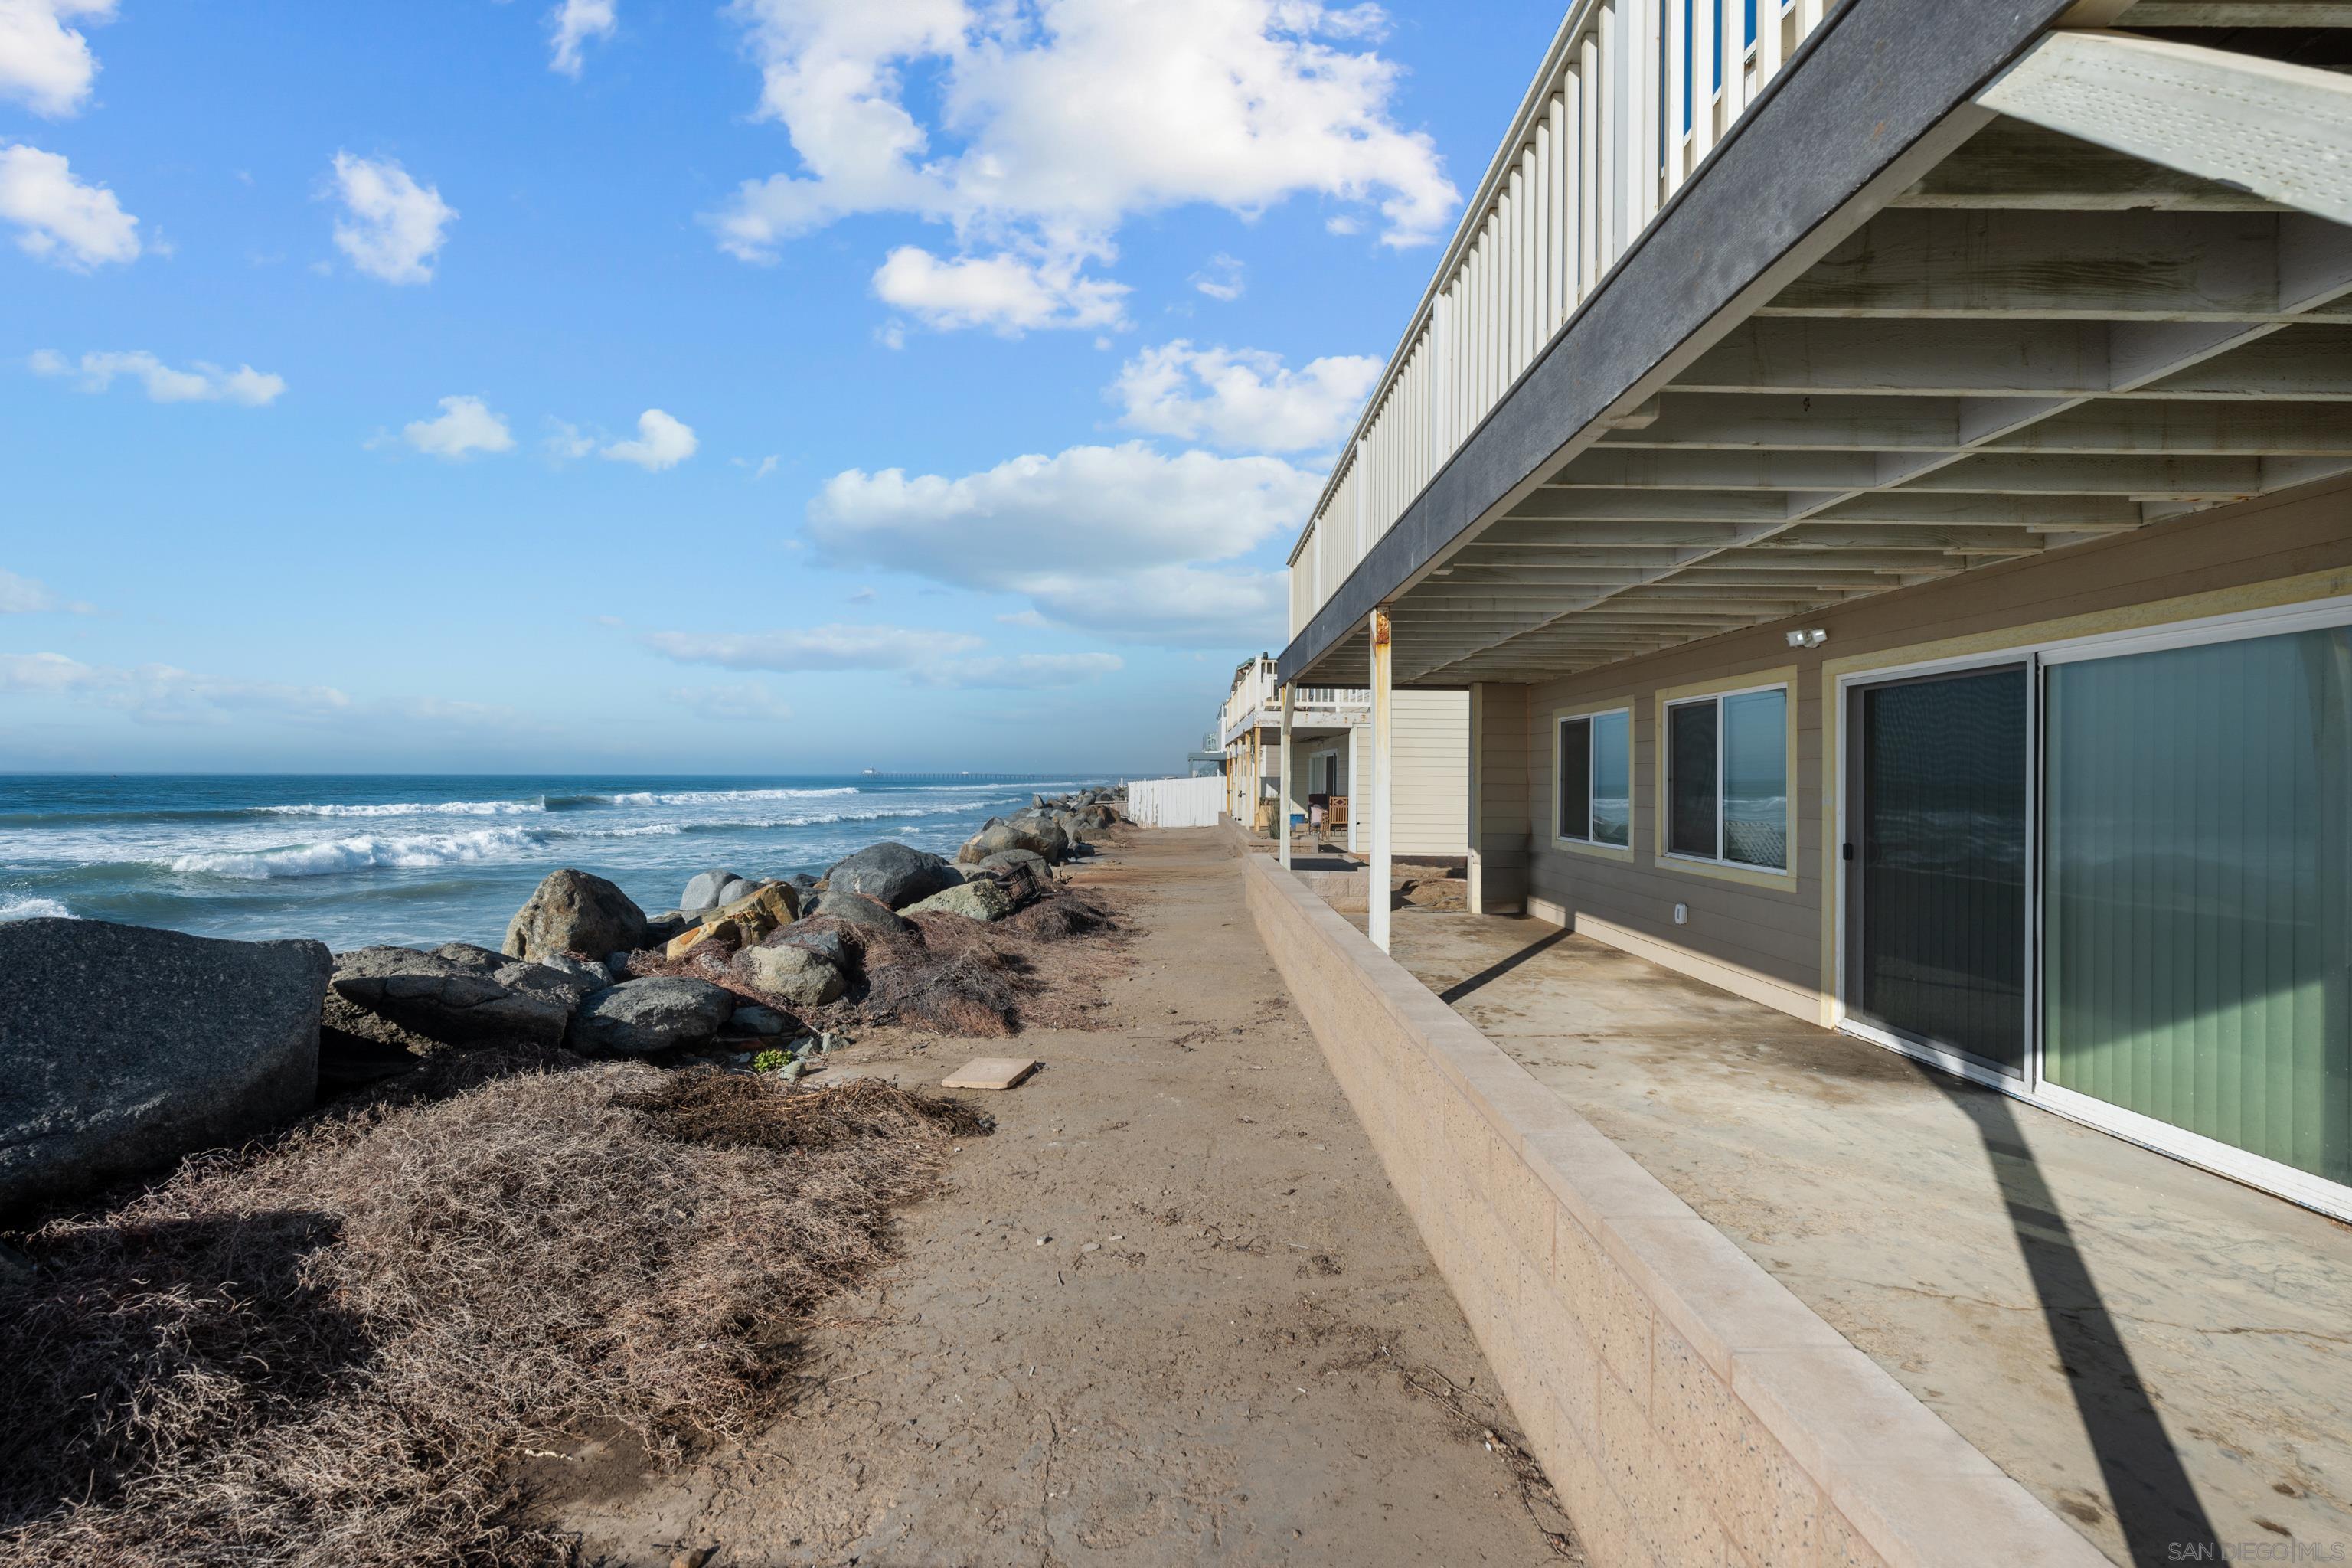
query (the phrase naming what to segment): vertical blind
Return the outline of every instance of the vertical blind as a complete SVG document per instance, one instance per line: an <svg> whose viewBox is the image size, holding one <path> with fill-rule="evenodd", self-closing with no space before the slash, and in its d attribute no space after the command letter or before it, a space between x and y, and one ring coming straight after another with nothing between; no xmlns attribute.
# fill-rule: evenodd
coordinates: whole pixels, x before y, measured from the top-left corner
<svg viewBox="0 0 2352 1568"><path fill-rule="evenodd" d="M2052 665L2046 682L2045 1072L2049 1081L2339 1183L2352 1182L2352 1033L2347 989L2352 978L2352 632L2338 627Z"/></svg>
<svg viewBox="0 0 2352 1568"><path fill-rule="evenodd" d="M1865 1015L1912 1037L1958 1049L2014 1075L2025 1068L2027 881L2028 676L2021 666L1869 688L1861 693L1859 921L1859 996Z"/></svg>

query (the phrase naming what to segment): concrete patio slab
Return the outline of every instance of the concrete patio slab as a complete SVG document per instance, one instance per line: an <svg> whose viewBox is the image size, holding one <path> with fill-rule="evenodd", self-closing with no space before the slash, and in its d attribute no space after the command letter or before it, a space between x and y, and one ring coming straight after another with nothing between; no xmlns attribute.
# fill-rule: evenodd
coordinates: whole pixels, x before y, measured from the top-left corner
<svg viewBox="0 0 2352 1568"><path fill-rule="evenodd" d="M1932 1071L1870 1044L1806 1025L1540 921L1401 910L1394 918L1394 958L1964 1437L2117 1562L2343 1560L2352 1539L2352 1227ZM1757 1409L1789 1404L1787 1426L1844 1450L1811 1458L1899 1461L1868 1428L1826 1418L1859 1373L1798 1347L1740 1352L1733 1383ZM2228 1558L2175 1554L2199 1540L2227 1549Z"/></svg>

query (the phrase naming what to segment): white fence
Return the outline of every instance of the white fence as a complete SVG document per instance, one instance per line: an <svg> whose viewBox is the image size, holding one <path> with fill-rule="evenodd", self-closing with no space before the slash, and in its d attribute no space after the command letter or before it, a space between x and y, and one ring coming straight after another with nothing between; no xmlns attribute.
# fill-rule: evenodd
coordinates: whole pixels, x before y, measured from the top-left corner
<svg viewBox="0 0 2352 1568"><path fill-rule="evenodd" d="M1212 774L1204 776L1132 781L1128 784L1127 815L1132 821L1144 826L1162 827L1206 827L1215 826L1225 806L1226 781L1222 775Z"/></svg>
<svg viewBox="0 0 2352 1568"><path fill-rule="evenodd" d="M1357 426L1290 561L1290 631L1295 637L1466 439L1822 20L1832 0L1577 0Z"/></svg>

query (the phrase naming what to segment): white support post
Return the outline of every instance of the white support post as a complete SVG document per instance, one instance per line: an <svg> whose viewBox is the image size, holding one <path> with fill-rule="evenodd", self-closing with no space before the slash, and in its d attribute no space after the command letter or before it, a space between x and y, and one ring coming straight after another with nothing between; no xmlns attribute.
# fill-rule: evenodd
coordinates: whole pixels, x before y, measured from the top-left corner
<svg viewBox="0 0 2352 1568"><path fill-rule="evenodd" d="M1281 690L1279 775L1276 829L1278 847L1278 862L1285 870L1291 868L1293 854L1291 822L1291 805L1295 795L1293 737L1295 687L1286 683Z"/></svg>
<svg viewBox="0 0 2352 1568"><path fill-rule="evenodd" d="M1384 612L1376 608L1370 616L1372 755L1370 824L1371 829L1368 894L1368 933L1374 944L1385 952L1391 946L1391 889L1392 879L1393 764L1391 625Z"/></svg>

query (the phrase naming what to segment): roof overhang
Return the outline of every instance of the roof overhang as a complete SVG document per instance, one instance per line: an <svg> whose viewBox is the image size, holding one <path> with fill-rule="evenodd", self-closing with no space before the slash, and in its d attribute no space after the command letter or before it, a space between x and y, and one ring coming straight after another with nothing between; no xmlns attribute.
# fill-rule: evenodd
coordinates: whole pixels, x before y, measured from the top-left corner
<svg viewBox="0 0 2352 1568"><path fill-rule="evenodd" d="M2352 468L2352 315L2337 302L2352 285L2352 231L2231 186L1998 116L1979 100L2068 12L2064 0L1846 0L1280 657L1284 681L1355 681L1369 663L1364 626L1376 607L1391 615L1399 684L1450 684L1560 675ZM2037 112L2014 90L2001 107Z"/></svg>

